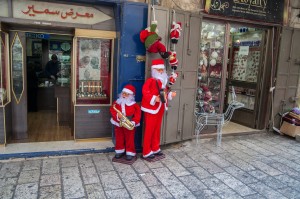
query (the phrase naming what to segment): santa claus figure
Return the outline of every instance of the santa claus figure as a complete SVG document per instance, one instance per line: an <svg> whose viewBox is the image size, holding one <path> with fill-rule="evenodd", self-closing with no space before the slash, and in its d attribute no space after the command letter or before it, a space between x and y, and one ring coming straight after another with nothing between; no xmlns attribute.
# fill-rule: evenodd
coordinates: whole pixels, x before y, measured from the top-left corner
<svg viewBox="0 0 300 199"><path fill-rule="evenodd" d="M172 51L171 53L170 51L169 62L172 69L173 70L177 70L178 65L178 61L176 52L174 51Z"/></svg>
<svg viewBox="0 0 300 199"><path fill-rule="evenodd" d="M173 44L177 44L180 36L181 34L181 30L182 30L181 26L181 22L173 22L172 25L170 33L170 37L171 41Z"/></svg>
<svg viewBox="0 0 300 199"><path fill-rule="evenodd" d="M129 120L133 127L139 126L140 124L141 113L140 106L136 103L134 98L136 90L134 86L129 84L124 87L122 91L119 95L119 97L112 105L110 109L111 115L112 116L111 121L112 124L115 125L115 137L116 141L115 148L115 158L118 159L122 158L126 153L126 160L131 161L136 155L134 141L135 127L131 130L124 127L124 125L120 125L124 120L124 116Z"/></svg>
<svg viewBox="0 0 300 199"><path fill-rule="evenodd" d="M143 98L142 96L141 110L144 111L145 122L145 126L143 146L143 158L147 159L152 159L156 156L162 156L163 154L160 148L160 132L162 120L164 112L167 108L168 100L172 100L176 96L176 92L170 92L167 90L168 76L165 69L164 60L162 59L157 59L152 61L151 71L152 73L152 77L146 80L145 84L143 86L142 90Z"/></svg>
<svg viewBox="0 0 300 199"><path fill-rule="evenodd" d="M157 27L157 21L152 21L150 27L149 27L144 30L140 32L140 38L141 42L145 44L145 47L148 52L153 53L158 53L162 56L161 57L165 59L169 57L170 53L168 52L167 51L165 46L162 42L161 44L161 37L156 33L158 32Z"/></svg>

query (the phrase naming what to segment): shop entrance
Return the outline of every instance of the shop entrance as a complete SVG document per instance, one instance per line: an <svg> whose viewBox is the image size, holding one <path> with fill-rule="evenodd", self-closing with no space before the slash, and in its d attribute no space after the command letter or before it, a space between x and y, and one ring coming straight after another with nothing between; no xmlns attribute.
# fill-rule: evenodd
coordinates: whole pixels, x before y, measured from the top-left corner
<svg viewBox="0 0 300 199"><path fill-rule="evenodd" d="M11 76L12 80L12 138L9 143L32 142L57 141L70 140L74 139L71 130L71 112L70 83L71 75L72 41L73 37L71 35L53 34L24 31L10 31L11 54L12 60L12 72Z"/></svg>

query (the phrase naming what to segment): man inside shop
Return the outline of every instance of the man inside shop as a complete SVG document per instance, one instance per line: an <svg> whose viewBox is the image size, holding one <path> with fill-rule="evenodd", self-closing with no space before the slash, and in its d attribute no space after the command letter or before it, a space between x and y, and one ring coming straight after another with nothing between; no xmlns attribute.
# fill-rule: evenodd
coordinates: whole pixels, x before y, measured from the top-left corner
<svg viewBox="0 0 300 199"><path fill-rule="evenodd" d="M59 68L60 62L59 62L56 54L54 54L51 56L51 60L47 62L45 69L45 75L49 78L54 79L52 80L56 80L59 74Z"/></svg>

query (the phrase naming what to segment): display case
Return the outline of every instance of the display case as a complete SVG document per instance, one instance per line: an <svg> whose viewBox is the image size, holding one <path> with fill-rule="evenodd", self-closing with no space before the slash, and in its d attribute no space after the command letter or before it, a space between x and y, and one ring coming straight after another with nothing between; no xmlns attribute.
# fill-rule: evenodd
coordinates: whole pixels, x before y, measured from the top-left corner
<svg viewBox="0 0 300 199"><path fill-rule="evenodd" d="M202 112L212 113L216 112L220 112L221 90L221 83L224 60L223 58L224 56L225 29L225 25L207 21L203 21L202 24L201 36L200 51L200 59L198 67L198 83L197 106L197 111Z"/></svg>
<svg viewBox="0 0 300 199"><path fill-rule="evenodd" d="M230 58L231 62L229 62L229 84L235 87L236 97L237 95L237 100L245 104L244 109L247 109L253 111L255 107L256 91L257 84L259 76L259 72L261 63L261 54L262 48L261 44L263 36L263 32L258 30L258 31L253 30L253 31L233 33L231 39L232 39L230 47ZM231 95L228 95L227 104L231 99Z"/></svg>
<svg viewBox="0 0 300 199"><path fill-rule="evenodd" d="M111 62L112 40L110 39L90 38L79 37L77 40L76 53L77 51L76 78L75 82L76 86L76 104L92 104L111 105L111 82L112 66Z"/></svg>
<svg viewBox="0 0 300 199"><path fill-rule="evenodd" d="M16 33L12 43L11 51L12 71L12 91L17 103L19 103L23 93L24 89L24 71L23 52L23 47L20 40L19 35Z"/></svg>
<svg viewBox="0 0 300 199"><path fill-rule="evenodd" d="M0 66L0 106L2 106L6 104L9 100L10 98L8 90L9 90L9 85L8 78L9 80L8 69L8 37L7 33L0 31L1 36L0 47L0 59L1 57Z"/></svg>

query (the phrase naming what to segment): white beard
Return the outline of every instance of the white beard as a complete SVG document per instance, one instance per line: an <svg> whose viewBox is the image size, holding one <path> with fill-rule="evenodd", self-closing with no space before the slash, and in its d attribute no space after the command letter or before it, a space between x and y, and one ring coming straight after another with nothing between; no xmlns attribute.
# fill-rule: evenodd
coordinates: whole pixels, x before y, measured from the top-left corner
<svg viewBox="0 0 300 199"><path fill-rule="evenodd" d="M161 75L157 70L153 69L152 70L152 77L156 79L159 79L162 83L162 88L166 88L166 87L168 80L168 76L166 72L164 71Z"/></svg>
<svg viewBox="0 0 300 199"><path fill-rule="evenodd" d="M122 94L119 94L118 97L119 97L116 102L117 104L121 104L125 105L123 104L129 105L133 103L134 101L135 103L135 100L134 95L129 95L128 97L124 98L123 99Z"/></svg>

